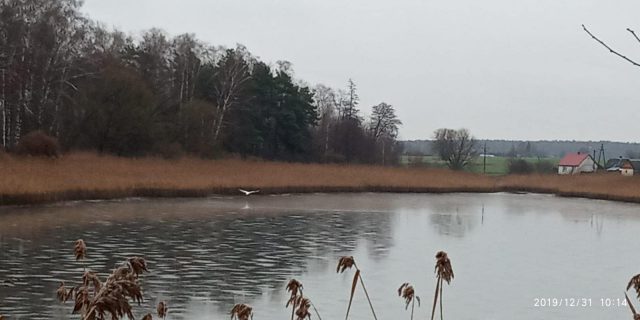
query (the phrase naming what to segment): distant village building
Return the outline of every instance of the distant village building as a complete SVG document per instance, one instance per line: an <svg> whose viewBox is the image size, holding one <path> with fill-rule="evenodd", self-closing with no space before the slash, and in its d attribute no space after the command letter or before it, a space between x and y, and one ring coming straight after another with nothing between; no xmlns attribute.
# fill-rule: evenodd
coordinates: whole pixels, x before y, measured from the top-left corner
<svg viewBox="0 0 640 320"><path fill-rule="evenodd" d="M620 171L623 176L633 176L634 174L634 167L630 161L624 161L624 162L620 168Z"/></svg>
<svg viewBox="0 0 640 320"><path fill-rule="evenodd" d="M587 153L571 153L564 156L560 161L558 168L558 174L563 175L575 174L584 173L592 173L597 171L597 165L595 161L591 155Z"/></svg>
<svg viewBox="0 0 640 320"><path fill-rule="evenodd" d="M629 159L620 157L622 158L610 159L607 162L606 168L607 172L611 172L618 173L622 175L627 176L640 175L640 159Z"/></svg>
<svg viewBox="0 0 640 320"><path fill-rule="evenodd" d="M613 158L606 161L605 167L607 172L619 172L622 165L624 162L622 157L618 158Z"/></svg>

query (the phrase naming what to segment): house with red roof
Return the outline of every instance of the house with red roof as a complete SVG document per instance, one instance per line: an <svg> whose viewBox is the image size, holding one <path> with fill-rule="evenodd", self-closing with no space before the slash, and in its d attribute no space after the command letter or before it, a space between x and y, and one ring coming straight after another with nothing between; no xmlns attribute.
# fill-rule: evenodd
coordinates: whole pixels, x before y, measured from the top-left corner
<svg viewBox="0 0 640 320"><path fill-rule="evenodd" d="M566 154L560 161L558 168L558 174L563 175L575 174L586 173L591 173L596 172L598 166L593 158L590 154L586 153L574 153Z"/></svg>

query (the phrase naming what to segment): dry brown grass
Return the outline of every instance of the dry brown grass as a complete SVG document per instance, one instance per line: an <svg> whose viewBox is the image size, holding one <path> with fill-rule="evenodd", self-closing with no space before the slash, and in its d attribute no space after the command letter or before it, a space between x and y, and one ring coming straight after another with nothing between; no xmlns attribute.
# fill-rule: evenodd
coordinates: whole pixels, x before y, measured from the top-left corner
<svg viewBox="0 0 640 320"><path fill-rule="evenodd" d="M154 158L128 159L84 153L64 155L61 159L45 159L4 156L0 160L0 204L33 204L68 200L107 199L127 197L194 197L212 194L239 194L237 188L260 189L262 194L297 192L355 192L362 191L385 192L426 192L430 193L524 191L613 200L640 202L640 178L606 174L575 176L537 175L493 177L438 169L400 168L360 165L309 164L232 160L207 160L192 158L169 160Z"/></svg>

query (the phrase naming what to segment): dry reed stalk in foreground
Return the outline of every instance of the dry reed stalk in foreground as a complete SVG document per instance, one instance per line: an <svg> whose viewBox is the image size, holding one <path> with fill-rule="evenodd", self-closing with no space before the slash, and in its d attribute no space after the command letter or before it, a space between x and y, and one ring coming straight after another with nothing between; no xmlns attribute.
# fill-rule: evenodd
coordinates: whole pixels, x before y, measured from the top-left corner
<svg viewBox="0 0 640 320"><path fill-rule="evenodd" d="M157 308L157 313L160 318L165 319L167 315L168 311L168 306L166 302L164 301L162 301L158 303Z"/></svg>
<svg viewBox="0 0 640 320"><path fill-rule="evenodd" d="M65 286L65 284L62 280L59 287L56 292L56 295L59 301L64 303L73 297L73 288L67 289Z"/></svg>
<svg viewBox="0 0 640 320"><path fill-rule="evenodd" d="M640 298L640 274L637 274L630 279L626 288L625 295L626 300L630 308L634 318L634 320L640 320L640 314L637 313L634 306L632 302L629 298L626 291L630 291L628 290L632 288L636 291L637 297L639 300Z"/></svg>
<svg viewBox="0 0 640 320"><path fill-rule="evenodd" d="M297 317L296 320L303 320L306 318L311 319L311 314L309 311L311 304L310 300L308 298L300 296L300 297L297 302L298 310L297 308L296 313L295 313Z"/></svg>
<svg viewBox="0 0 640 320"><path fill-rule="evenodd" d="M248 305L244 304L235 304L230 313L231 315L231 319L244 320L254 319L253 318L252 308Z"/></svg>
<svg viewBox="0 0 640 320"><path fill-rule="evenodd" d="M353 257L354 256L344 256L340 258L337 267L337 272L342 273L348 269L355 268L356 270L353 278L348 307L345 318L347 320L348 318L352 302L354 296L358 281L359 280L364 292L375 320L377 319L372 303L365 286L363 280L361 276L361 270L357 266Z"/></svg>
<svg viewBox="0 0 640 320"><path fill-rule="evenodd" d="M639 300L640 298L640 274L637 274L631 278L627 286L626 291L627 291L632 288L636 291L637 297Z"/></svg>
<svg viewBox="0 0 640 320"><path fill-rule="evenodd" d="M637 313L636 310L628 296L626 292L625 293L625 298L630 308L633 315L633 319L636 320L640 320L640 314Z"/></svg>
<svg viewBox="0 0 640 320"><path fill-rule="evenodd" d="M295 312L299 296L300 297L302 297L302 291L303 287L302 283L301 283L295 279L291 279L288 283L286 287L286 291L290 292L290 297L285 306L285 308L288 308L290 304L292 307L292 309L291 320L295 319L294 318Z"/></svg>
<svg viewBox="0 0 640 320"><path fill-rule="evenodd" d="M319 320L322 319L318 311L311 301L307 298L303 296L303 287L302 283L295 279L291 279L288 283L286 287L286 291L290 293L290 297L287 302L285 307L288 308L290 304L292 307L292 312L291 319L293 320L295 315L297 320L303 320L305 317L310 319L311 315L308 308L313 308Z"/></svg>
<svg viewBox="0 0 640 320"><path fill-rule="evenodd" d="M117 320L126 317L130 319L134 319L130 301L136 302L140 305L143 299L142 290L138 278L141 273L148 272L144 258L134 257L128 259L123 265L115 269L103 284L98 275L91 271L85 270L82 277L82 284L72 289L67 290L63 281L56 292L59 300L64 303L73 296L75 301L72 313L81 315L83 320L105 320L109 313L112 320ZM74 252L77 259L84 259L86 255L86 245L82 239L75 242Z"/></svg>
<svg viewBox="0 0 640 320"><path fill-rule="evenodd" d="M76 260L80 260L85 259L87 251L87 248L85 243L83 239L77 239L75 243L74 248L74 252L76 259Z"/></svg>
<svg viewBox="0 0 640 320"><path fill-rule="evenodd" d="M411 305L411 318L409 319L413 320L415 301L417 300L419 307L420 305L420 300L419 296L415 295L415 291L413 287L413 286L408 283L403 283L398 290L398 295L402 298L404 299L406 306L405 304L405 309L408 309L409 305Z"/></svg>
<svg viewBox="0 0 640 320"><path fill-rule="evenodd" d="M74 252L76 259L76 261L81 260L82 260L83 269L86 271L84 260L86 257L87 252L87 248L85 243L83 239L77 239L75 243L74 248Z"/></svg>
<svg viewBox="0 0 640 320"><path fill-rule="evenodd" d="M438 299L440 300L440 316L441 320L443 319L442 295L443 285L443 281L446 281L448 285L454 277L454 274L452 268L451 263L446 252L440 250L436 255L436 259L435 272L437 275L437 283L435 293L433 306L432 311L431 320L434 319L436 307Z"/></svg>

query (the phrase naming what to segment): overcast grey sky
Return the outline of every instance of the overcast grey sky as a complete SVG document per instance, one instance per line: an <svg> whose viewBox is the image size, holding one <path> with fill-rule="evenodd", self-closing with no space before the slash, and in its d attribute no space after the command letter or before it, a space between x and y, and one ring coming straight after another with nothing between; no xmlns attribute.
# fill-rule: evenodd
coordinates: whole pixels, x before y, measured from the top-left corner
<svg viewBox="0 0 640 320"><path fill-rule="evenodd" d="M260 0L86 0L84 11L92 18L136 35L151 27L158 27L173 35L188 32L211 44L230 46L240 43L267 62L285 60L292 61L296 76L312 84L321 83L337 88L345 87L350 76L357 83L363 110L382 101L395 105L403 123L401 139L429 138L438 127L469 128L477 138L530 139L554 139L640 141L640 69L612 55L588 37L580 27L583 23L608 44L640 60L640 46L625 29L629 27L640 31L640 1L564 0Z"/></svg>

